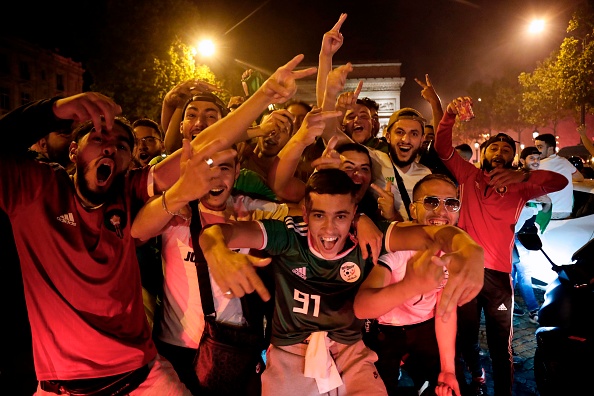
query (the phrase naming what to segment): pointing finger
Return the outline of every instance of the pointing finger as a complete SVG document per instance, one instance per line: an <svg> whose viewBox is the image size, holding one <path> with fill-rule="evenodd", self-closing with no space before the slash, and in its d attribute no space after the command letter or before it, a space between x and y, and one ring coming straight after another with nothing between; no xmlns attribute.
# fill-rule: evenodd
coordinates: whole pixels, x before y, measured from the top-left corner
<svg viewBox="0 0 594 396"><path fill-rule="evenodd" d="M426 82L427 86L432 86L432 84L428 74L425 75L426 79Z"/></svg>
<svg viewBox="0 0 594 396"><path fill-rule="evenodd" d="M342 13L338 21L333 27L331 30L334 31L338 32L346 19L347 15L346 13Z"/></svg>
<svg viewBox="0 0 594 396"><path fill-rule="evenodd" d="M360 80L354 93L355 98L359 98L358 97L362 89L363 85L363 82L364 81Z"/></svg>

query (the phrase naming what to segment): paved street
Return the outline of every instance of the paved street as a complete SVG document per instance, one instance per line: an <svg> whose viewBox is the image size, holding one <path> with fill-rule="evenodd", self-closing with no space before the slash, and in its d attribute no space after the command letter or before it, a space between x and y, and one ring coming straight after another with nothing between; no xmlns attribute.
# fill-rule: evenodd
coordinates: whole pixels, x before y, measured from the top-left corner
<svg viewBox="0 0 594 396"><path fill-rule="evenodd" d="M515 362L514 367L515 368L513 394L515 396L539 396L534 377L534 355L536 347L536 343L535 332L538 326L529 322L527 313L522 317L514 316L513 322L514 326L513 348L517 356L513 357ZM481 323L480 337L482 352L482 363L486 372L489 396L493 396L492 367L487 346L484 319ZM401 385L404 389L402 395L407 396L417 395L413 388L409 379L404 375L401 381ZM534 289L535 295L541 305L543 301L544 291L538 289ZM521 296L516 296L516 301L522 308L526 310L524 303ZM470 375L466 378L470 381Z"/></svg>

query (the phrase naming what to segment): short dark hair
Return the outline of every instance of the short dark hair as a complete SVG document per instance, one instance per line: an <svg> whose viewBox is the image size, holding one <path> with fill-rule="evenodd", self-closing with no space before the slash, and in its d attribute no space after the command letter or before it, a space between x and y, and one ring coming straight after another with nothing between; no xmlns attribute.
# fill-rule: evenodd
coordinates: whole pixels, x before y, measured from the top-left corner
<svg viewBox="0 0 594 396"><path fill-rule="evenodd" d="M132 127L133 129L139 126L143 126L146 127L151 128L156 131L161 139L163 139L164 135L161 126L156 122L148 118L141 118L136 120L132 123Z"/></svg>
<svg viewBox="0 0 594 396"><path fill-rule="evenodd" d="M309 178L306 184L305 191L305 204L307 208L311 208L311 200L310 193L314 192L318 194L343 195L350 195L353 200L354 201L359 188L346 173L341 170L333 168L328 169L322 169L313 173Z"/></svg>
<svg viewBox="0 0 594 396"><path fill-rule="evenodd" d="M369 159L369 163L371 168L372 166L372 160L369 151L364 145L354 142L350 142L342 144L335 148L336 151L341 154L345 152L346 151L353 151L366 154Z"/></svg>
<svg viewBox="0 0 594 396"><path fill-rule="evenodd" d="M136 137L134 133L133 129L130 123L127 119L123 117L117 116L114 120L114 125L117 125L123 128L128 134L128 143L132 151L135 145ZM73 130L72 135L73 141L78 143L82 138L93 130L94 130L94 124L92 120L88 120L80 124Z"/></svg>
<svg viewBox="0 0 594 396"><path fill-rule="evenodd" d="M537 140L542 141L550 147L555 148L556 148L556 139L554 135L552 134L547 133L545 134L541 134L537 136L534 140L536 141Z"/></svg>
<svg viewBox="0 0 594 396"><path fill-rule="evenodd" d="M360 104L365 106L371 110L379 111L379 104L374 100L368 97L362 97L364 98L357 99L356 104Z"/></svg>
<svg viewBox="0 0 594 396"><path fill-rule="evenodd" d="M306 109L307 112L310 112L313 108L311 105L303 101L292 99L285 103L284 108L284 109L288 109L291 105L299 105Z"/></svg>
<svg viewBox="0 0 594 396"><path fill-rule="evenodd" d="M458 189L456 185L448 176L442 174L432 173L434 174L429 174L425 176L416 183L413 188L413 200L417 198L417 195L423 184L430 181L437 180L445 182L451 185L456 190L458 195Z"/></svg>
<svg viewBox="0 0 594 396"><path fill-rule="evenodd" d="M459 150L465 153L470 154L472 155L473 153L471 146L465 143L455 146L455 150Z"/></svg>

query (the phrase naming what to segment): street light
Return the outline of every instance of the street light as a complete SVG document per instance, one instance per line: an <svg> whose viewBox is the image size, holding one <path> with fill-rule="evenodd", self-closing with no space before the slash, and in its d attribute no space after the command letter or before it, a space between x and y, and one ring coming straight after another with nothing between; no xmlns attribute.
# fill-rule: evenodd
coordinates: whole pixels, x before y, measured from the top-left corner
<svg viewBox="0 0 594 396"><path fill-rule="evenodd" d="M540 19L538 20L533 20L530 24L528 28L528 30L531 34L535 34L540 33L544 30L545 23L544 20Z"/></svg>
<svg viewBox="0 0 594 396"><path fill-rule="evenodd" d="M479 143L475 141L474 146L475 150L476 160L475 162L479 162L479 149L480 145Z"/></svg>
<svg viewBox="0 0 594 396"><path fill-rule="evenodd" d="M213 41L209 39L202 39L198 44L198 51L202 56L209 57L213 55L215 51L215 46Z"/></svg>

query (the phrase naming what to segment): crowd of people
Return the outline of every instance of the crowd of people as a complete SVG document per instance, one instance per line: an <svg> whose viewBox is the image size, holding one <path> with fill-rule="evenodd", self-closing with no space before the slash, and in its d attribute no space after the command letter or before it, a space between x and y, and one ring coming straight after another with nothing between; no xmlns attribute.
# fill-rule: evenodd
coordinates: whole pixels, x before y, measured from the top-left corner
<svg viewBox="0 0 594 396"><path fill-rule="evenodd" d="M16 293L14 328L26 336L21 355L34 361L34 376L12 375L8 356L2 356L2 385L16 394L137 395L226 395L200 372L211 325L226 324L260 334L258 358L248 376L232 376L225 369L216 374L239 395L398 395L401 371L408 373L420 395L486 395L486 376L480 362L479 323L484 314L496 396L513 394L512 316L522 310L514 302L514 288L521 292L533 324L539 321L529 274L518 253L517 232L544 232L549 221L571 215L571 182L582 176L570 163L555 154L555 137L543 134L519 155L522 167L515 168L516 142L503 132L491 137L481 146L480 161L471 164L468 145L453 146L452 131L461 105L473 99L459 96L444 107L428 75L416 81L433 112L429 117L408 106L393 113L385 129L380 131L377 102L360 96L362 83L352 93L344 90L351 63L333 69L332 58L344 43L340 29L347 17L345 13L322 38L319 68L298 69L301 54L276 70L255 92L223 102L212 85L196 80L184 81L165 94L160 121L142 118L129 123L114 100L96 91L42 100L22 106L0 118L0 128L9 139L11 151L0 158L2 229L13 242L21 268L6 279L23 285ZM316 104L294 101L298 79L317 73Z"/></svg>

